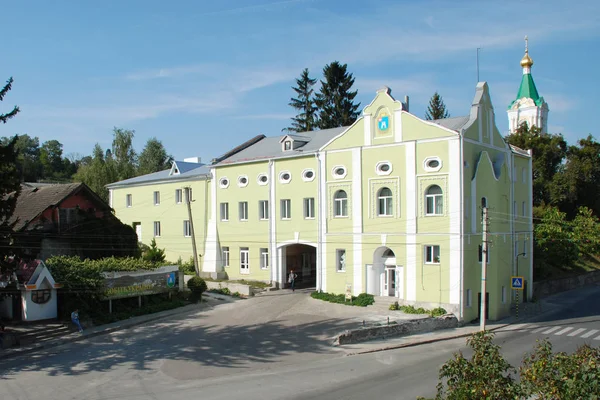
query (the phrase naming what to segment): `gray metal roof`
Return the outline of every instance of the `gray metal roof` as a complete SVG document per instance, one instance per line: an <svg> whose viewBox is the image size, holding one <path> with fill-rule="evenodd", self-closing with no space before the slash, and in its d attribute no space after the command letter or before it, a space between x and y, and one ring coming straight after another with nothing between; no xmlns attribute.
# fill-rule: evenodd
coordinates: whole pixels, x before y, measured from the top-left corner
<svg viewBox="0 0 600 400"><path fill-rule="evenodd" d="M283 151L280 140L287 135L282 135L274 137L267 137L245 148L231 156L222 160L215 165L217 166L236 163L275 158L279 158L302 154L309 154L317 151L327 143L349 127L339 127L336 128L306 132L302 132L301 136L305 137L304 140L309 139L311 140L304 145L293 150Z"/></svg>
<svg viewBox="0 0 600 400"><path fill-rule="evenodd" d="M305 135L292 134L288 134L281 137L281 140L283 140L283 138L288 137L294 140L298 141L302 141L307 142L311 140L311 138L310 137Z"/></svg>
<svg viewBox="0 0 600 400"><path fill-rule="evenodd" d="M188 163L180 161L175 161L176 164L180 173L170 175L171 169L166 170L140 176L113 183L106 185L107 188L112 188L131 185L145 184L160 181L176 180L187 179L191 177L202 177L210 174L210 170L206 164Z"/></svg>
<svg viewBox="0 0 600 400"><path fill-rule="evenodd" d="M459 132L466 124L469 120L469 116L460 116L458 117L453 117L441 119L433 120L431 122L435 123L445 128Z"/></svg>

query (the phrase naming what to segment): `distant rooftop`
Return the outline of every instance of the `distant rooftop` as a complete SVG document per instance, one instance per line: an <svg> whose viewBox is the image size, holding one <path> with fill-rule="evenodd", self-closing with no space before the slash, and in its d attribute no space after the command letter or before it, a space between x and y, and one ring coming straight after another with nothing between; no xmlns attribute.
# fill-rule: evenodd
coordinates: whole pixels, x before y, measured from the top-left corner
<svg viewBox="0 0 600 400"><path fill-rule="evenodd" d="M466 125L469 120L469 116L460 116L458 117L453 117L441 119L433 120L431 122L435 123L445 128L459 132Z"/></svg>
<svg viewBox="0 0 600 400"><path fill-rule="evenodd" d="M131 185L153 183L158 181L162 181L186 179L192 177L204 178L210 174L210 169L206 164L186 162L184 161L174 161L173 165L170 169L136 177L116 182L106 185L107 188L112 188Z"/></svg>

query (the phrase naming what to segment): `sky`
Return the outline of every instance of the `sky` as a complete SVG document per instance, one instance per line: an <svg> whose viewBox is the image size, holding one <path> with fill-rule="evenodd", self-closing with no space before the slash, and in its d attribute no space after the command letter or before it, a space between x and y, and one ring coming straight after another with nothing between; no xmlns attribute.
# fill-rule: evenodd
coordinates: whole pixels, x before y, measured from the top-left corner
<svg viewBox="0 0 600 400"><path fill-rule="evenodd" d="M599 0L555 1L513 1L301 0L141 1L133 0L77 1L5 1L2 6L3 45L0 60L0 82L14 77L13 88L0 104L0 113L19 105L21 114L0 127L0 136L27 134L39 137L40 143L57 138L64 146L64 154L90 155L96 142L106 149L111 145L113 127L135 130L134 146L139 153L149 138L156 136L175 159L200 156L205 163L258 134L277 137L296 113L288 104L294 93L291 88L304 67L309 69L311 76L321 80L323 66L335 60L346 63L354 78L361 110L373 100L376 90L387 85L396 99L410 98L410 112L424 118L428 100L438 90L452 116L468 115L477 82L476 54L479 47L479 80L488 82L500 132L508 133L507 105L516 97L522 73L519 63L524 53L524 36L529 36L529 50L534 62L532 73L539 92L549 104L549 132L563 134L570 145L589 134L600 137L595 118L590 118L600 87L597 70L600 59L600 4Z"/></svg>

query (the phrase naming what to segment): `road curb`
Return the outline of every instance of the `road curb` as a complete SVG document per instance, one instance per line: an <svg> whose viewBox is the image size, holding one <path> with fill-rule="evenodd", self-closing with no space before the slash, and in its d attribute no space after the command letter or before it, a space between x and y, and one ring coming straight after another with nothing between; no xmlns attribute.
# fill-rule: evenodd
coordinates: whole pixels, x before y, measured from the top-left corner
<svg viewBox="0 0 600 400"><path fill-rule="evenodd" d="M83 334L73 333L68 336L45 343L29 346L24 348L10 349L3 350L11 350L7 354L0 353L0 361L33 353L50 348L80 341L90 338L115 332L116 331L128 329L132 327L182 314L196 309L200 310L204 309L197 304L191 304L180 307L171 310L163 311L164 313L169 312L168 314L157 315L153 314L148 318L135 317L117 322L123 322L116 326L109 327L96 331ZM141 318L138 320L132 321L133 318Z"/></svg>

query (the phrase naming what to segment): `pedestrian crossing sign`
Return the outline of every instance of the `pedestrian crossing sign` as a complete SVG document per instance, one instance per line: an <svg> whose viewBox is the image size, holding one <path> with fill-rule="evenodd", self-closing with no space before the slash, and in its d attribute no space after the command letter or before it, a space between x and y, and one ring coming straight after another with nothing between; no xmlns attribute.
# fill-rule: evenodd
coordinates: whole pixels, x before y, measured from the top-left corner
<svg viewBox="0 0 600 400"><path fill-rule="evenodd" d="M511 288L514 289L518 290L522 290L524 289L523 286L524 280L522 276L512 276L511 279Z"/></svg>

